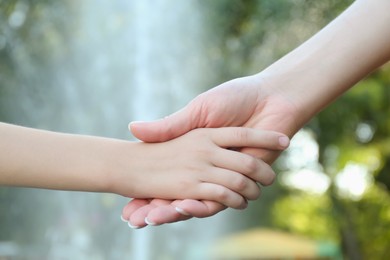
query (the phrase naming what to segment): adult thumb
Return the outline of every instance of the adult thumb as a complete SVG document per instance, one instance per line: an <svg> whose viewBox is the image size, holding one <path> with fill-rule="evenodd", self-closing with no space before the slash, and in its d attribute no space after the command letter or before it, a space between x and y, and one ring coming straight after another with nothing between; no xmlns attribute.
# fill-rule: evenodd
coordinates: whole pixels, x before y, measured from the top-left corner
<svg viewBox="0 0 390 260"><path fill-rule="evenodd" d="M198 127L195 121L197 116L191 116L193 113L188 105L182 109L168 116L158 120L147 122L136 121L129 124L129 129L135 137L142 141L147 142L160 142L167 141L182 135L186 133L194 128Z"/></svg>

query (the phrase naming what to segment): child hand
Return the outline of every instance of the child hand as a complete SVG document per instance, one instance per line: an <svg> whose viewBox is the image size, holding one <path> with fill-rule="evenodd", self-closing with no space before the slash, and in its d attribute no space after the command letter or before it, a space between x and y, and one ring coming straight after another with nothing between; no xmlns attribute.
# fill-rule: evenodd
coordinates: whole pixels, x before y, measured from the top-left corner
<svg viewBox="0 0 390 260"><path fill-rule="evenodd" d="M145 174L139 174L136 188L130 191L128 189L118 193L127 196L126 192L136 198L186 199L209 200L215 201L232 208L241 209L245 208L247 204L246 199L257 199L260 194L260 189L256 182L266 185L273 183L275 174L269 165L249 155L225 148L243 147L264 148L274 150L286 149L286 145L280 145L280 139L287 139L285 135L276 132L255 130L247 128L229 127L230 128L206 129L196 129L176 139L163 143L138 143L141 156L136 156L130 159L135 160L144 168L138 168L139 172ZM141 154L149 154L145 157ZM136 165L136 161L131 164Z"/></svg>

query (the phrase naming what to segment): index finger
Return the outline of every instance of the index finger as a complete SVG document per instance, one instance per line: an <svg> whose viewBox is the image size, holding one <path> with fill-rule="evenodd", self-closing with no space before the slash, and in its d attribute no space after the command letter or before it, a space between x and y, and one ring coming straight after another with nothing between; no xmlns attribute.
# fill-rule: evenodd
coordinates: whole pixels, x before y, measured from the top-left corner
<svg viewBox="0 0 390 260"><path fill-rule="evenodd" d="M274 150L283 150L287 148L290 142L289 138L285 135L281 133L273 131L265 130L258 130L250 128L240 127L225 127L223 128L216 128L212 129L212 139L218 146L225 147L243 147L260 148L264 148Z"/></svg>

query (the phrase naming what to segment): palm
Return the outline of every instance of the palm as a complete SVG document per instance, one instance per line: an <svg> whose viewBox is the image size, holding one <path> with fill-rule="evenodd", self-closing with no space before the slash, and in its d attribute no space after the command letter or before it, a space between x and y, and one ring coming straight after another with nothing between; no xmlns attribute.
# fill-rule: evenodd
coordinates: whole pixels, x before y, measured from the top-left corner
<svg viewBox="0 0 390 260"><path fill-rule="evenodd" d="M291 137L299 130L300 126L294 120L298 112L293 103L285 96L277 94L275 90L267 87L255 77L246 77L227 82L197 97L181 111L163 120L139 125L133 125L131 129L134 135L143 141L147 142L166 141L181 135L193 129L206 127L213 128L228 126L238 126L277 131L284 133ZM134 199L124 209L131 209L129 214L142 212L142 217L153 216L155 222L159 224L189 219L172 213L174 208L178 205L192 216L205 217L213 215L226 208L217 202L189 200L164 201L165 207L158 206L161 202L153 203L153 199L147 206L147 211L142 207L133 207L142 200ZM278 157L279 153L275 151L247 148L243 148L242 151L251 154L271 164Z"/></svg>

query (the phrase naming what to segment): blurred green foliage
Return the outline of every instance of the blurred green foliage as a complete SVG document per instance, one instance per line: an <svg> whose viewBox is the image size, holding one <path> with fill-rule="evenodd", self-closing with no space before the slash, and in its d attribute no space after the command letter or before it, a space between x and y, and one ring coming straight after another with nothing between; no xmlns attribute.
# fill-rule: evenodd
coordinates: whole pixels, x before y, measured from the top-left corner
<svg viewBox="0 0 390 260"><path fill-rule="evenodd" d="M326 238L334 241L338 241L338 233L336 219L330 217L333 213L333 208L332 203L328 196L324 195L315 195L302 192L296 192L282 198L275 203L272 213L273 219L275 224L280 227L292 230L295 232L305 234L313 238L320 240Z"/></svg>

